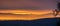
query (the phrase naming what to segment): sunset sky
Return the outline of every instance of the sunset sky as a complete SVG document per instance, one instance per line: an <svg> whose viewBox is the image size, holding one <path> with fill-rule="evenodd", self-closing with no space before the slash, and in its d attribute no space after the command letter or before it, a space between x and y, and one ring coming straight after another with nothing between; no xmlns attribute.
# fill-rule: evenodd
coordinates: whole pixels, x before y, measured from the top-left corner
<svg viewBox="0 0 60 26"><path fill-rule="evenodd" d="M36 15L44 15L44 14L49 14L49 13L52 13L52 12L54 9L57 9L57 3L60 2L60 0L0 0L0 13L24 14L25 15L25 14L34 14L34 15L31 15L35 17L31 17L29 16L30 18L27 18L27 16L25 18L20 18L20 19L24 19L25 20L26 19L30 20L30 19L38 19L38 18L44 18L45 17L47 18L48 16L45 15L45 16L36 16ZM2 20L6 18L8 19L11 17L12 18L13 17L14 18L14 16L9 15L7 16L7 15L2 15L2 16L0 15L0 19L2 19ZM15 18L15 20L19 18ZM15 15L15 17L18 17ZM49 15L49 18L51 15ZM18 16L20 16L18 15ZM36 17L35 16L36 16ZM8 18L7 17L8 17Z"/></svg>
<svg viewBox="0 0 60 26"><path fill-rule="evenodd" d="M25 10L41 10L52 9L56 9L57 7L57 3L56 5L57 1L58 0L0 0L0 9L4 9L3 10L7 9L11 10L9 9L17 9L17 10L19 9L22 10L20 9Z"/></svg>

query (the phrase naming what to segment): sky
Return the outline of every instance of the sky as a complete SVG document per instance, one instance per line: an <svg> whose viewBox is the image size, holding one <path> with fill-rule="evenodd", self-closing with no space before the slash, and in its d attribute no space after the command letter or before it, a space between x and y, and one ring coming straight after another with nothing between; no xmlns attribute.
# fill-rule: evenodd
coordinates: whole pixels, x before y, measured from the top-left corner
<svg viewBox="0 0 60 26"><path fill-rule="evenodd" d="M54 16L52 15L52 12L54 9L57 9L57 3L60 2L60 0L0 0L0 13L11 13L11 14L5 15L5 14L4 15L1 14L0 16L1 17L0 20L33 20L33 19L41 19L41 18L54 18ZM16 15L16 14L22 14L22 15ZM25 14L29 14L29 15L25 15ZM32 16L31 14L33 14ZM23 14L24 14L24 15ZM23 15L23 16L22 16ZM25 15L25 16L24 16ZM18 17L18 18L17 18Z"/></svg>
<svg viewBox="0 0 60 26"><path fill-rule="evenodd" d="M13 10L11 9L16 10L41 10L52 9L56 9L57 7L57 0L0 0L0 10L3 9L1 10L5 10L9 9L8 10L10 9Z"/></svg>

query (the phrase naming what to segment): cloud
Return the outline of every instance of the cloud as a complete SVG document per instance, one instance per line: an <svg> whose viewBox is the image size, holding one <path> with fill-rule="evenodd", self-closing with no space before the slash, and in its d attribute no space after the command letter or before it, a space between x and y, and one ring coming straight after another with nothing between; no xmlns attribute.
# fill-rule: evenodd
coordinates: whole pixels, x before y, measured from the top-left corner
<svg viewBox="0 0 60 26"><path fill-rule="evenodd" d="M55 0L42 0L38 1L40 0L34 1L28 1L30 0L26 1L17 1L19 0L16 1L12 0L14 1L5 0L1 0L1 2L0 9L4 9L2 10L7 9L16 9L20 10L18 9L22 10L20 9L29 10L35 10L48 9L55 9L56 8L56 4ZM34 8L30 8L32 7L36 7ZM40 8L35 8L38 7ZM28 8L25 8L26 7Z"/></svg>

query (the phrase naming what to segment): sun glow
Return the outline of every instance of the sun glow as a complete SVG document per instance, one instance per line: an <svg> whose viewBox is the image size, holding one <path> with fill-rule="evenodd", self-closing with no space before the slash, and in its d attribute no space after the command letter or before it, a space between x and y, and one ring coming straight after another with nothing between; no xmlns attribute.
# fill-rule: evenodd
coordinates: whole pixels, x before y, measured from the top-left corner
<svg viewBox="0 0 60 26"><path fill-rule="evenodd" d="M40 15L50 13L50 11L46 10L42 11L44 10L40 11L42 10L0 10L0 13L7 13L18 14L33 14Z"/></svg>
<svg viewBox="0 0 60 26"><path fill-rule="evenodd" d="M3 15L2 14L0 15L0 20L35 20L35 19L43 19L43 18L54 18L51 15L44 15L44 14L47 14L51 12L51 10L0 10L0 13L3 13ZM9 15L5 15L5 14L9 14ZM10 15L9 13L11 13ZM17 16L16 14L18 14ZM28 15L26 15L27 13ZM6 13L4 14L4 13ZM24 14L22 15L22 14ZM13 15L12 15L13 14ZM20 15L21 14L21 15Z"/></svg>
<svg viewBox="0 0 60 26"><path fill-rule="evenodd" d="M11 13L14 14L32 14L30 13Z"/></svg>

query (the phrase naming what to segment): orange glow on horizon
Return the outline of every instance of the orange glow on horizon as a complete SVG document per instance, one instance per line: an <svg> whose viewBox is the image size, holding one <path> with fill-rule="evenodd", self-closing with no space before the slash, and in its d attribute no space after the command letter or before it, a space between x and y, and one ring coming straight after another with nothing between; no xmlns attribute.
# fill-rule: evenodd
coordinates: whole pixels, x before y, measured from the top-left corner
<svg viewBox="0 0 60 26"><path fill-rule="evenodd" d="M44 10L40 11L42 10L0 10L0 13L7 13L18 14L33 14L40 15L50 13L51 9L50 11L46 10L42 11Z"/></svg>
<svg viewBox="0 0 60 26"><path fill-rule="evenodd" d="M0 13L6 13L19 14L24 14L22 15L0 15L0 20L33 20L46 18L55 18L53 16L49 15L45 15L43 14L47 14L51 12L51 10L0 10ZM25 14L29 14L29 15L25 15ZM31 13L33 15L30 15Z"/></svg>

